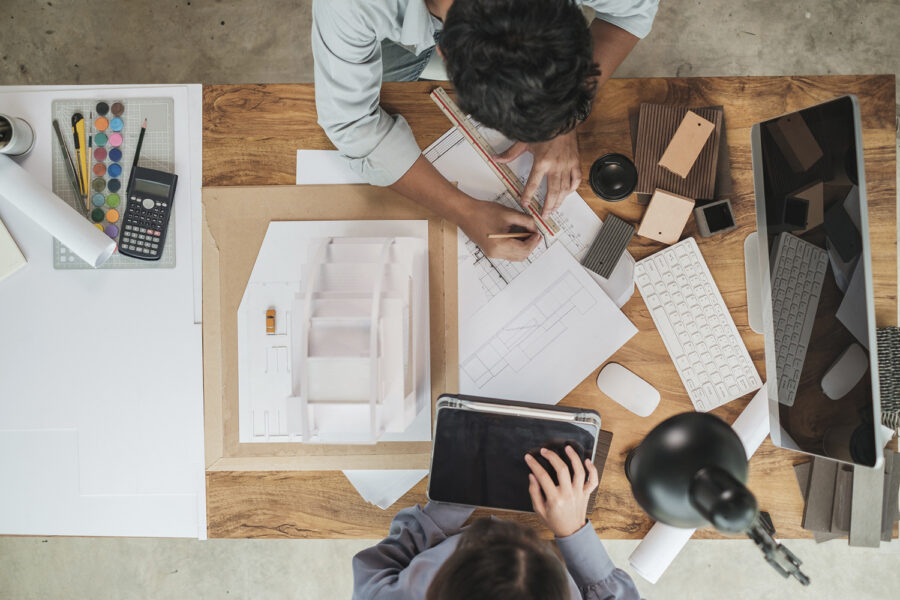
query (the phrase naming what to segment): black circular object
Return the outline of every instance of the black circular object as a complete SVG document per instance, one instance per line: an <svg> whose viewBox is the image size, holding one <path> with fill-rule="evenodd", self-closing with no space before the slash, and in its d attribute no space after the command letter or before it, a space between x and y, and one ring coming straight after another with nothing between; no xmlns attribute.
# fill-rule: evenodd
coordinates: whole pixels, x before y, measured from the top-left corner
<svg viewBox="0 0 900 600"><path fill-rule="evenodd" d="M121 183L119 179L113 178L108 181L107 186L111 192L118 192L121 188Z"/></svg>
<svg viewBox="0 0 900 600"><path fill-rule="evenodd" d="M719 531L738 532L746 530L754 520L758 510L755 498L744 485L747 479L748 465L744 447L734 430L720 419L710 414L693 412L676 415L657 425L629 455L626 461L625 471L636 500L651 517L670 525L684 528L699 527L711 522Z"/></svg>
<svg viewBox="0 0 900 600"><path fill-rule="evenodd" d="M102 102L98 102L95 108L99 116L104 116L108 113L109 109L109 105L105 102L100 101Z"/></svg>
<svg viewBox="0 0 900 600"><path fill-rule="evenodd" d="M627 197L633 192L637 182L637 170L632 160L622 154L610 153L601 157L594 162L590 170L589 181L591 187L597 196L608 201L618 201Z"/></svg>

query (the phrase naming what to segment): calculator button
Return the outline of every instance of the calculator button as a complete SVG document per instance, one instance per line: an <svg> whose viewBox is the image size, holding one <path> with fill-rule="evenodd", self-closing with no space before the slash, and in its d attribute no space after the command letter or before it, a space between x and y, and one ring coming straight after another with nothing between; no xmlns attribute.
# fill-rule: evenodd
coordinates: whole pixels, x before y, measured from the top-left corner
<svg viewBox="0 0 900 600"><path fill-rule="evenodd" d="M154 208L155 204L153 200L149 198L145 198L142 202L144 208L148 210Z"/></svg>

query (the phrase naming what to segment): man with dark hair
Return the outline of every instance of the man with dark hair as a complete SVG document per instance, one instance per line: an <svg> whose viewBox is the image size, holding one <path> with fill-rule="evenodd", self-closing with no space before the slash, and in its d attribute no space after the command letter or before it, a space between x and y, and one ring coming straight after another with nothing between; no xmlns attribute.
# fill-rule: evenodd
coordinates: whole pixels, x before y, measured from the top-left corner
<svg viewBox="0 0 900 600"><path fill-rule="evenodd" d="M374 185L388 186L458 224L489 256L523 261L540 240L532 219L523 213L470 197L445 180L422 155L406 121L400 115L388 115L379 105L381 81L416 81L437 52L442 55L460 107L516 142L497 158L505 163L530 150L535 159L522 199L524 205L547 179L545 215L556 209L582 180L575 127L588 116L595 90L607 80L638 41L649 33L659 0L314 0L312 37L318 117L320 125L354 170ZM488 234L518 227L535 233L527 239L488 239ZM588 26L579 6L593 8L597 18Z"/></svg>
<svg viewBox="0 0 900 600"><path fill-rule="evenodd" d="M353 558L354 600L405 600L409 599L442 600L637 600L639 595L633 581L625 572L615 568L585 515L590 495L598 486L598 472L589 459L582 463L577 453L569 445L565 449L567 461L553 451L542 449L541 453L556 473L558 486L538 461L528 454L525 459L530 469L529 491L535 512L553 533L564 564L548 543L540 540L533 530L514 523L495 519L478 519L470 527L462 527L474 510L464 507L429 503L423 508L418 506L400 511L391 524L390 535L375 546L359 553Z"/></svg>

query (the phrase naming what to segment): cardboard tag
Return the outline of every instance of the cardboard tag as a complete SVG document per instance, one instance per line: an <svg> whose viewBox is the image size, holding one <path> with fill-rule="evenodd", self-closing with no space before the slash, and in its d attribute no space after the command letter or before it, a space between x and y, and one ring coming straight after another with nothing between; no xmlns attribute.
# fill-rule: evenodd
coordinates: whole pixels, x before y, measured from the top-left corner
<svg viewBox="0 0 900 600"><path fill-rule="evenodd" d="M686 178L715 127L713 123L701 117L692 111L688 111L660 159L658 164L681 177Z"/></svg>
<svg viewBox="0 0 900 600"><path fill-rule="evenodd" d="M637 231L637 235L668 244L672 244L678 241L685 226L693 210L695 200L663 190L657 189L654 193Z"/></svg>

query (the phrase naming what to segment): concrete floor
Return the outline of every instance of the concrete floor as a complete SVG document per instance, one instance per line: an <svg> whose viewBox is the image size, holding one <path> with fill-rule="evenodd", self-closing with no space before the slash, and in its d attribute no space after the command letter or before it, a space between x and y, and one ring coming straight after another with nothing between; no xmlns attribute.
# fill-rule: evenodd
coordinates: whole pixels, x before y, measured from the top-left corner
<svg viewBox="0 0 900 600"><path fill-rule="evenodd" d="M142 0L115 4L105 0L57 1L1 0L0 13L0 84L133 83L195 82L216 83L313 81L309 44L310 0L269 0L254 2L200 0L163 2ZM350 557L372 541L234 540L199 541L154 539L50 538L0 538L0 599L59 598L346 598L351 594ZM900 9L896 0L828 0L792 2L757 0L730 3L719 0L663 0L652 34L635 49L616 74L627 77L867 73L900 72ZM655 587L635 578L646 598L890 598L900 592L900 541L882 545L879 550L851 549L841 540L819 545L804 539L787 543L802 560L814 583L808 589L779 578L747 541L692 541ZM616 563L623 566L636 541L613 541L606 544Z"/></svg>

